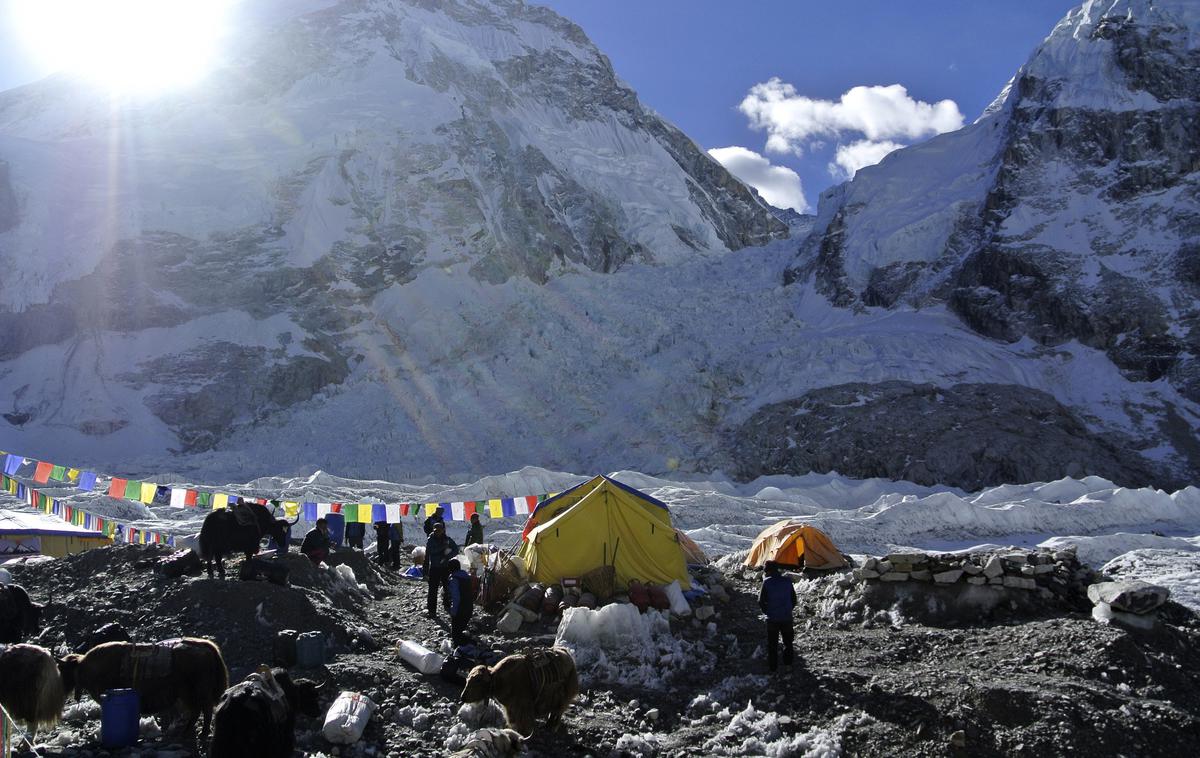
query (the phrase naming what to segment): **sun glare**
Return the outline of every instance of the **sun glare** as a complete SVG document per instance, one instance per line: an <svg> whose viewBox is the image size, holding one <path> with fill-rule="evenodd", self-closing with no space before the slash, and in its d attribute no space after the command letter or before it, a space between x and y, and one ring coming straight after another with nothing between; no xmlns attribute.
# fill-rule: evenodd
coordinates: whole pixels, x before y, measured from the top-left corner
<svg viewBox="0 0 1200 758"><path fill-rule="evenodd" d="M192 83L202 77L212 65L226 13L233 0L16 0L15 19L28 46L47 69L65 71L88 78L109 89L125 92L151 92Z"/></svg>

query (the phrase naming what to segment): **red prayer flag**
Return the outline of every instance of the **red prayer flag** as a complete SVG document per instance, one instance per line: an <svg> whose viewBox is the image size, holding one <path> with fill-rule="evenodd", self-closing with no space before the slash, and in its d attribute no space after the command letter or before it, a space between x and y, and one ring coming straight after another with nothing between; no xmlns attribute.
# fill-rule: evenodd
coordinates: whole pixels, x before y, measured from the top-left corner
<svg viewBox="0 0 1200 758"><path fill-rule="evenodd" d="M464 504L464 520L470 520L472 516L476 513L476 501L466 501Z"/></svg>
<svg viewBox="0 0 1200 758"><path fill-rule="evenodd" d="M406 516L410 515L410 507L408 503L402 503L399 505L400 511L402 516Z"/></svg>
<svg viewBox="0 0 1200 758"><path fill-rule="evenodd" d="M53 468L53 464L48 462L38 462L34 475L34 481L40 483L47 483L51 472Z"/></svg>
<svg viewBox="0 0 1200 758"><path fill-rule="evenodd" d="M124 498L127 482L129 480L114 477L111 482L108 494L109 497L118 498Z"/></svg>
<svg viewBox="0 0 1200 758"><path fill-rule="evenodd" d="M197 496L198 494L196 490L187 490L185 495L184 504L187 507L196 507L197 503Z"/></svg>
<svg viewBox="0 0 1200 758"><path fill-rule="evenodd" d="M342 513L342 503L331 503L331 513Z"/></svg>
<svg viewBox="0 0 1200 758"><path fill-rule="evenodd" d="M532 513L536 507L540 499L536 496L530 495L532 496L526 496L525 500L528 506L530 513Z"/></svg>

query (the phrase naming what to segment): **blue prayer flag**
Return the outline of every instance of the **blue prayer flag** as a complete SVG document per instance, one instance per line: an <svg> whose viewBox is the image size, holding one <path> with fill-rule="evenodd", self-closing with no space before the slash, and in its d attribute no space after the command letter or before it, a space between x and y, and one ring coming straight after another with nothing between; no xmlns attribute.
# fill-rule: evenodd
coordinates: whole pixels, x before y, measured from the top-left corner
<svg viewBox="0 0 1200 758"><path fill-rule="evenodd" d="M317 514L317 503L313 502L303 502L301 505L301 512L305 521L316 521L318 517Z"/></svg>
<svg viewBox="0 0 1200 758"><path fill-rule="evenodd" d="M4 472L9 475L15 475L17 471L24 462L24 458L20 456L10 454L6 456Z"/></svg>
<svg viewBox="0 0 1200 758"><path fill-rule="evenodd" d="M372 504L372 521L374 522L387 521L386 505L382 503Z"/></svg>
<svg viewBox="0 0 1200 758"><path fill-rule="evenodd" d="M80 476L78 485L78 489L86 491L92 491L95 487L97 479L97 473L89 471L84 471Z"/></svg>
<svg viewBox="0 0 1200 758"><path fill-rule="evenodd" d="M505 517L516 516L515 504L512 498L504 498L501 500L502 512Z"/></svg>

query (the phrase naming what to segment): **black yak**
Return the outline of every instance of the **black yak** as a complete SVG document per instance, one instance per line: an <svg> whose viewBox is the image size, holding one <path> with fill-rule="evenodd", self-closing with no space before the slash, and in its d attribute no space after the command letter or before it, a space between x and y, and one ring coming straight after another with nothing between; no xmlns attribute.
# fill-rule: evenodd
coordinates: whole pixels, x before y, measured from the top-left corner
<svg viewBox="0 0 1200 758"><path fill-rule="evenodd" d="M256 503L240 503L208 514L204 519L198 539L199 555L204 562L209 578L213 578L215 562L220 578L225 578L223 563L224 557L231 553L243 553L247 559L258 552L261 540L265 537L273 537L282 550L286 551L288 527L295 524L299 517L291 522L281 519L276 519L266 506Z"/></svg>
<svg viewBox="0 0 1200 758"><path fill-rule="evenodd" d="M0 643L9 644L21 642L28 636L38 632L42 605L33 602L24 588L19 585L0 586Z"/></svg>
<svg viewBox="0 0 1200 758"><path fill-rule="evenodd" d="M547 728L556 727L566 710L579 691L579 681L575 663L569 651L559 647L537 649L507 656L491 667L480 665L473 668L468 677L461 696L463 703L479 702L490 697L503 706L509 726L525 737L532 735L537 717L547 715Z"/></svg>
<svg viewBox="0 0 1200 758"><path fill-rule="evenodd" d="M212 738L209 748L208 758L291 758L294 751L296 714L312 717L320 716L319 689L321 685L305 679L292 680L284 668L267 669L265 666L225 692L214 712Z"/></svg>
<svg viewBox="0 0 1200 758"><path fill-rule="evenodd" d="M207 737L214 707L228 686L228 672L219 648L214 642L197 638L181 638L149 644L111 642L98 645L83 655L72 654L58 661L64 690L68 695L84 691L98 702L102 693L109 689L132 688L139 693L141 713L147 715L176 709L182 717L183 735L194 740L194 726L199 715L204 715L202 737Z"/></svg>
<svg viewBox="0 0 1200 758"><path fill-rule="evenodd" d="M55 660L48 650L39 646L26 644L15 644L0 652L0 703L13 718L24 723L36 732L41 727L54 725L59 720L65 701L64 687Z"/></svg>

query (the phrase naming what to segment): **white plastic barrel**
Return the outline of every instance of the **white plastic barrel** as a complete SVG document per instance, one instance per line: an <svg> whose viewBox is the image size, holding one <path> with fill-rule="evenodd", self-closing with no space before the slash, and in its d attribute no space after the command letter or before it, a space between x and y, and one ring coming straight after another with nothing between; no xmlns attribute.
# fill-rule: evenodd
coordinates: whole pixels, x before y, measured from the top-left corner
<svg viewBox="0 0 1200 758"><path fill-rule="evenodd" d="M418 643L412 641L404 640L399 643L399 653L402 659L423 674L434 674L440 672L444 660L443 656L429 650Z"/></svg>

